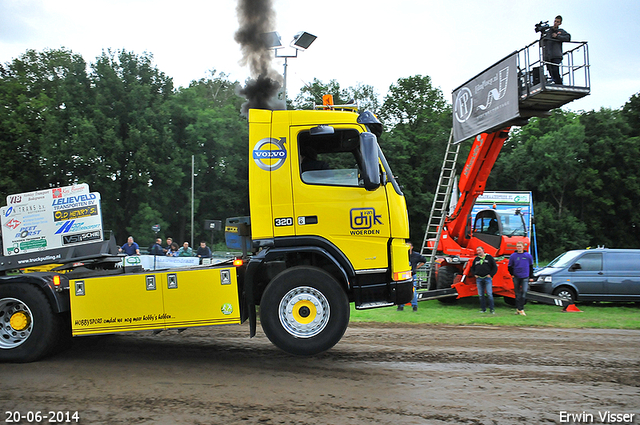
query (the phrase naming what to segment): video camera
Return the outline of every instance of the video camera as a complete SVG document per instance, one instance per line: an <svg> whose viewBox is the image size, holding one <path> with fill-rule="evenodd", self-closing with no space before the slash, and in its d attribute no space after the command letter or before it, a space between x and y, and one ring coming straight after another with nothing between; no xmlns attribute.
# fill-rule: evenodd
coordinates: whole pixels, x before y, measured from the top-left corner
<svg viewBox="0 0 640 425"><path fill-rule="evenodd" d="M540 32L543 34L550 28L550 24L549 26L548 21L540 21L539 23L535 24L535 32Z"/></svg>

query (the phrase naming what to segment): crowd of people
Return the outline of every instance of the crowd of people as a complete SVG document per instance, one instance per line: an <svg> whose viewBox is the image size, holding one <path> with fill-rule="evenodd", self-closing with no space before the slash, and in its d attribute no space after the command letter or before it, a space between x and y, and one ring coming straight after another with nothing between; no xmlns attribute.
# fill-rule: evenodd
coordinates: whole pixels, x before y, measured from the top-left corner
<svg viewBox="0 0 640 425"><path fill-rule="evenodd" d="M149 247L148 251L150 255L158 256L181 257L188 257L211 258L212 254L211 249L207 246L205 241L201 241L199 246L195 252L189 245L189 242L184 242L181 247L170 237L166 238L166 246L162 247L162 238L157 238L154 244ZM127 242L119 248L119 252L124 253L127 255L140 255L140 250L139 245L135 242L133 237L129 235Z"/></svg>

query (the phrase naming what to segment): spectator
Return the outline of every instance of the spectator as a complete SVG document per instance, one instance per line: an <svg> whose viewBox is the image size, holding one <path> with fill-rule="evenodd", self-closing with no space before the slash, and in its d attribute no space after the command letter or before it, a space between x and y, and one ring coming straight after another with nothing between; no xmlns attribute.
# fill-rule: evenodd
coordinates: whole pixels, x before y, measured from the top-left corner
<svg viewBox="0 0 640 425"><path fill-rule="evenodd" d="M509 258L508 269L513 278L517 315L527 316L524 311L524 306L526 303L526 295L528 288L528 283L534 281L533 259L530 253L524 251L524 242L517 242L516 245L517 252L512 254Z"/></svg>
<svg viewBox="0 0 640 425"><path fill-rule="evenodd" d="M168 256L168 252L171 251L171 247L172 247L173 240L171 237L167 237L166 242L167 244L165 248L163 249L166 255L167 254Z"/></svg>
<svg viewBox="0 0 640 425"><path fill-rule="evenodd" d="M161 247L162 240L161 238L157 238L154 244L149 247L149 254L154 256L161 255L165 255L165 252L162 246Z"/></svg>
<svg viewBox="0 0 640 425"><path fill-rule="evenodd" d="M196 252L196 256L202 258L211 258L212 254L210 248L206 246L206 242L205 241L201 241L199 246Z"/></svg>
<svg viewBox="0 0 640 425"><path fill-rule="evenodd" d="M413 298L411 302L412 307L414 312L418 310L417 295L417 270L424 265L427 261L425 257L418 253L413 251L413 244L409 241L409 260L411 267L412 277L414 290L413 293ZM404 305L398 305L397 311L401 311L404 309Z"/></svg>
<svg viewBox="0 0 640 425"><path fill-rule="evenodd" d="M166 254L166 256L173 257L178 257L179 253L179 247L177 243L173 242L169 248L169 249Z"/></svg>
<svg viewBox="0 0 640 425"><path fill-rule="evenodd" d="M127 243L124 244L119 250L119 252L124 252L127 256L134 255L140 255L139 245L135 242L132 236L129 236L128 239Z"/></svg>
<svg viewBox="0 0 640 425"><path fill-rule="evenodd" d="M183 247L179 249L178 256L181 257L193 257L193 251L188 242L183 242Z"/></svg>
<svg viewBox="0 0 640 425"><path fill-rule="evenodd" d="M486 292L489 303L489 306L491 314L495 313L492 289L492 278L497 272L497 264L491 255L485 253L483 247L479 246L476 249L477 255L473 261L470 271L470 275L475 276L478 293L480 299L481 313L486 313L486 302L484 294Z"/></svg>

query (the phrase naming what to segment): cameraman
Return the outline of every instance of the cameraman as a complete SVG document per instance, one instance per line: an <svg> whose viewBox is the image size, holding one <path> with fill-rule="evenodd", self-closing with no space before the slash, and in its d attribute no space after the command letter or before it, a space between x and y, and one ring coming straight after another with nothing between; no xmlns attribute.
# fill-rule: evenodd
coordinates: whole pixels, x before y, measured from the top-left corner
<svg viewBox="0 0 640 425"><path fill-rule="evenodd" d="M559 14L554 20L554 25L542 33L541 38L541 43L543 50L543 59L545 62L548 70L555 84L561 85L563 83L560 71L560 65L563 55L562 42L571 40L571 35L564 30L559 28L562 23L562 18Z"/></svg>

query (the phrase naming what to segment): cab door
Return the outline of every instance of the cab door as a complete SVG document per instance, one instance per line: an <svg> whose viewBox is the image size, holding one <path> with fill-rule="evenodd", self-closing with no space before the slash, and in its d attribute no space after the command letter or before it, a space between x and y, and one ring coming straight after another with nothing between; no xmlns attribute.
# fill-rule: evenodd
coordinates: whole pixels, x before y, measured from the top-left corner
<svg viewBox="0 0 640 425"><path fill-rule="evenodd" d="M388 206L386 193L383 187L370 191L365 190L361 174L362 162L359 137L364 128L344 125L335 125L331 134L312 135L308 126L292 127L290 135L292 154L297 160L290 161L292 178L294 214L293 221L296 237L322 237L340 249L351 262L355 270L388 268L388 242L390 235L390 226Z"/></svg>

